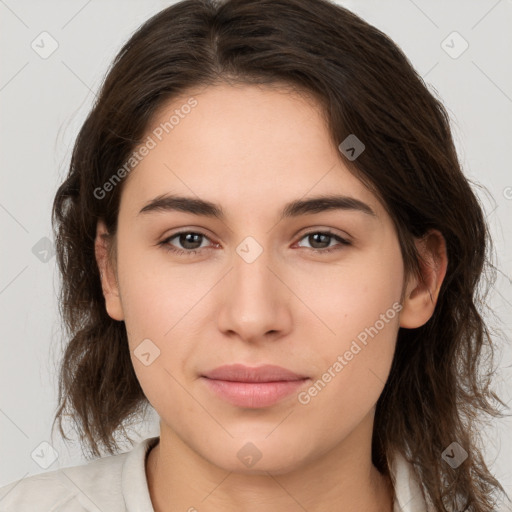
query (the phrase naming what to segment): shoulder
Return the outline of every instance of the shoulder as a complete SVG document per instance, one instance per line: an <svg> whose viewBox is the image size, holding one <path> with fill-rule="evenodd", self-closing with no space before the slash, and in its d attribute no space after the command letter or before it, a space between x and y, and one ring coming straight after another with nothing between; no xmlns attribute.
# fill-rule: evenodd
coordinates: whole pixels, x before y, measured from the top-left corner
<svg viewBox="0 0 512 512"><path fill-rule="evenodd" d="M32 512L36 510L57 512L61 511L72 512L88 512L106 510L110 512L126 511L123 489L123 475L126 479L125 462L133 451L100 458L82 465L73 466L25 477L0 488L0 512Z"/></svg>

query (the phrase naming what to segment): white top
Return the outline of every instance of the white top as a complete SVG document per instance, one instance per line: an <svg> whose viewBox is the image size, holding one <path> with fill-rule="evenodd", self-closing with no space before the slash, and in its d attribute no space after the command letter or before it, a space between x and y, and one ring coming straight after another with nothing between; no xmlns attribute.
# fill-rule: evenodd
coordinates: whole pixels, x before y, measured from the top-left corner
<svg viewBox="0 0 512 512"><path fill-rule="evenodd" d="M145 439L134 446L132 450L125 453L99 458L81 465L59 469L26 477L0 488L0 512L87 512L154 512L149 492L145 470L146 455L159 440L158 436ZM428 507L420 486L414 476L410 464L400 455L396 455L390 470L395 492L395 500L393 512L433 512Z"/></svg>

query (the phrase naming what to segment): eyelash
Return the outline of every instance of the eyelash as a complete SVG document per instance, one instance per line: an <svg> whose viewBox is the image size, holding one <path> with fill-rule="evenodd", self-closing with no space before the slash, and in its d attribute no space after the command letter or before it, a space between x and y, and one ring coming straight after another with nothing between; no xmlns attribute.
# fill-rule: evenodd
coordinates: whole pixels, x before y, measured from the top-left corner
<svg viewBox="0 0 512 512"><path fill-rule="evenodd" d="M170 240L184 234L193 234L202 236L209 240L209 237L203 233L194 231L183 231L176 233L157 244L163 247L163 249L170 253L173 253L178 255L193 256L198 253L201 249L185 250L176 248L169 244ZM339 241L341 246L349 246L353 244L332 232L327 230L328 231L312 231L304 234L300 239L301 240L311 235L316 234L326 235ZM341 249L340 245L325 249L317 249L305 247L303 248L316 253L330 253ZM207 247L202 249L208 249Z"/></svg>

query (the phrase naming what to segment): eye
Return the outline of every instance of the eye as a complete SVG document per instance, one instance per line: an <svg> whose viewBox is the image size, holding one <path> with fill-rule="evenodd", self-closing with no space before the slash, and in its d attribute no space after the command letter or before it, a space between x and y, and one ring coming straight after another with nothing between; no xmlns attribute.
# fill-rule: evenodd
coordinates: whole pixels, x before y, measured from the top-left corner
<svg viewBox="0 0 512 512"><path fill-rule="evenodd" d="M312 231L306 234L300 239L302 240L307 238L309 242L314 247L304 247L316 253L329 253L333 251L340 250L342 249L342 246L350 246L351 242L348 241L333 233L329 231ZM329 246L330 242L335 241L333 240L337 240L340 244L330 247ZM327 248L319 248L318 245L325 246L327 243Z"/></svg>
<svg viewBox="0 0 512 512"><path fill-rule="evenodd" d="M199 232L183 231L170 236L158 244L163 246L166 251L181 255L192 256L198 252L198 249L203 249L205 246L201 247L201 239L210 239L204 234ZM177 248L170 243L175 237L184 249Z"/></svg>

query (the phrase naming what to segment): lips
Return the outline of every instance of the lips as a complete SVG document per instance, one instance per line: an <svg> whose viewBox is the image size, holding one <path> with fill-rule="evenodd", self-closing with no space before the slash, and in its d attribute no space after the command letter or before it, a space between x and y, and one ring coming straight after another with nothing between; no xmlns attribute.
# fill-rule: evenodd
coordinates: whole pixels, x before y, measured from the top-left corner
<svg viewBox="0 0 512 512"><path fill-rule="evenodd" d="M238 407L249 408L262 408L274 405L295 393L308 382L309 378L286 369L275 365L265 365L254 368L239 364L220 366L200 377L205 384L208 390L216 396Z"/></svg>
<svg viewBox="0 0 512 512"><path fill-rule="evenodd" d="M248 383L263 382L296 381L306 379L307 376L298 374L280 366L272 365L265 365L254 368L239 364L221 366L204 374L203 377L218 380L236 382L244 382Z"/></svg>

